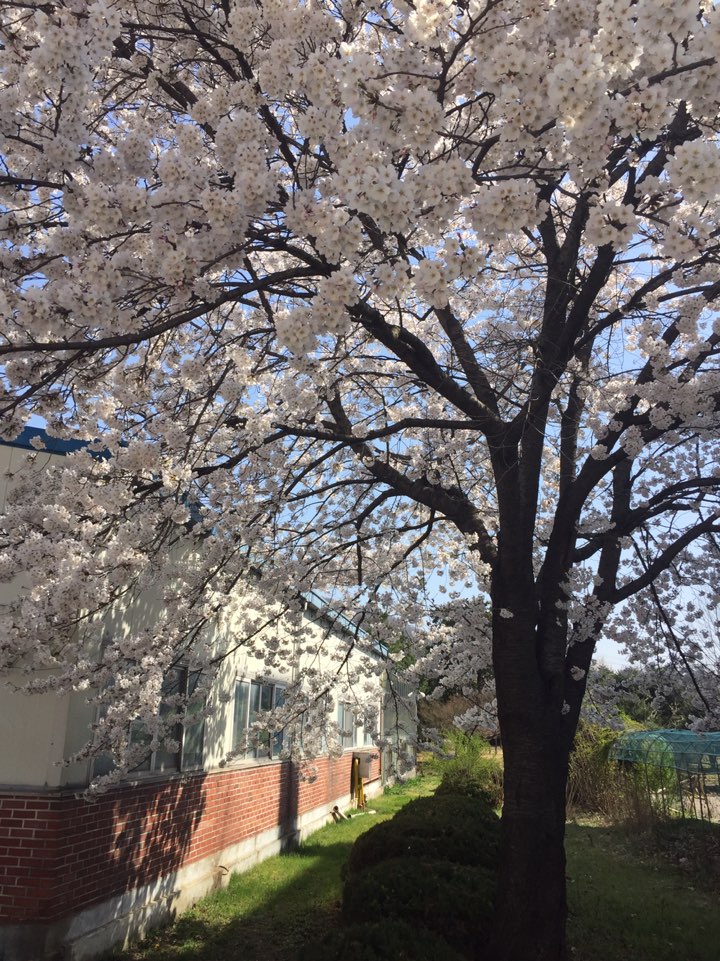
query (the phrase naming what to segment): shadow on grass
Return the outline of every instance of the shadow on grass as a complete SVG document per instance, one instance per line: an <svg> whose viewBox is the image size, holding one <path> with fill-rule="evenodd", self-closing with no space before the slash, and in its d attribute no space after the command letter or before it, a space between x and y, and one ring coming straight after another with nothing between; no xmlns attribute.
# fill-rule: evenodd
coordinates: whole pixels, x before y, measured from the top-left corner
<svg viewBox="0 0 720 961"><path fill-rule="evenodd" d="M686 855L702 836L706 843L720 844L720 825L677 823L661 827L654 839L632 834L627 829L587 823L571 823L567 827L568 895L570 913L569 936L574 961L716 961L720 955L720 916L717 891L711 891L704 867L681 853L685 844ZM664 833L672 839L677 857L669 860L662 841Z"/></svg>
<svg viewBox="0 0 720 961"><path fill-rule="evenodd" d="M660 824L650 838L590 820L568 824L567 834L570 961L717 961L720 956L720 914L717 909L720 874L712 881L712 865L720 865L720 826L689 821ZM301 945L314 941L340 923L341 873L355 839L372 825L391 816L413 796L430 792L425 786L415 793L378 798L378 816L368 815L320 830L296 851L272 858L231 879L229 886L201 902L171 926L153 933L142 945L112 956L117 961L295 961Z"/></svg>
<svg viewBox="0 0 720 961"><path fill-rule="evenodd" d="M370 802L379 809L377 815L356 816L340 824L331 824L317 832L297 850L268 859L250 870L232 877L228 886L200 902L172 925L154 932L141 944L110 956L113 961L294 961L301 946L321 936L339 923L342 891L341 870L357 837L375 824L390 817L413 797L431 792L438 782L429 778L427 784L385 796Z"/></svg>
<svg viewBox="0 0 720 961"><path fill-rule="evenodd" d="M281 855L245 873L233 877L228 887L200 903L170 926L153 933L145 942L124 953L112 956L119 961L233 961L293 961L301 945L321 935L338 923L340 908L339 894L341 869L349 854L352 839L342 843L322 845L310 844L293 853Z"/></svg>

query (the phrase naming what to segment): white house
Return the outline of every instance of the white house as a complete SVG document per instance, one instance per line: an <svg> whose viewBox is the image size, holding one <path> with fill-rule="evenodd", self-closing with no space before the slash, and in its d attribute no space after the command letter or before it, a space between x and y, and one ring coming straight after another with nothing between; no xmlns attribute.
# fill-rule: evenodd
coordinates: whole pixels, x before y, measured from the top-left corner
<svg viewBox="0 0 720 961"><path fill-rule="evenodd" d="M214 701L212 714L184 727L178 752L150 751L129 779L92 801L81 793L94 775L103 773L103 759L63 764L87 739L96 710L80 692L69 696L19 694L4 686L0 693L0 957L5 961L37 961L60 958L71 961L95 957L111 945L137 937L227 881L230 875L298 840L326 822L333 806L351 803L353 757L364 754L365 790L372 797L397 761L390 751L377 751L370 733L355 723L351 703L332 706L343 731L342 756L319 756L307 768L280 757L280 738L272 738L229 759L257 713L278 704L291 677L290 669L268 676L266 667L240 647L224 660L209 696ZM376 694L382 734L395 740L412 761L413 710L397 711L378 677ZM0 444L0 511L11 475L24 468L36 429L28 428L13 444ZM346 646L342 627L328 625L319 606L309 601L305 615L309 627ZM187 669L177 668L166 682L191 693L194 678ZM34 457L36 462L63 456L71 445L46 438L48 452ZM132 602L114 614L117 630L137 615ZM14 587L4 585L0 602L7 602ZM271 630L283 632L282 619ZM142 617L148 618L146 598Z"/></svg>

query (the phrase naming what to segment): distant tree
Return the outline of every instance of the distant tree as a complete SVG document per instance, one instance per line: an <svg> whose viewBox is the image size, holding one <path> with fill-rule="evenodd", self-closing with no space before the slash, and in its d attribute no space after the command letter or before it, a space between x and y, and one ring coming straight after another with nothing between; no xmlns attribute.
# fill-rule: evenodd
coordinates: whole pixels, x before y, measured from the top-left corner
<svg viewBox="0 0 720 961"><path fill-rule="evenodd" d="M470 732L478 732L489 738L498 734L497 707L492 661L491 618L487 603L477 598L465 598L438 606L427 618L425 629L419 632L414 646L417 654L412 663L411 672L421 696L418 708L423 737L431 739L442 735L447 728L455 727Z"/></svg>
<svg viewBox="0 0 720 961"><path fill-rule="evenodd" d="M119 752L133 712L153 713L167 667L188 652L208 671L218 655L202 649L203 628L225 611L249 566L262 574L258 589L285 607L314 587L353 618L357 640L422 623L440 572L454 597L487 594L491 604L493 662L505 763L505 807L493 958L497 961L557 961L565 956L565 788L568 760L596 641L613 609L646 589L719 532L720 280L717 13L712 3L669 0L480 0L348 1L33 0L4 9L1 118L2 433L13 438L32 413L60 435L96 439L106 457L72 454L61 468L28 474L5 522L1 575L24 577L22 598L7 612L0 642L5 668L53 668L35 688L90 687L109 702L102 726ZM101 645L99 614L130 591L162 590L167 612L159 624ZM329 676L309 669L294 688L298 708L325 694ZM245 642L255 647L264 618L248 614ZM298 640L268 653L277 660L304 645ZM471 624L455 643L477 646Z"/></svg>
<svg viewBox="0 0 720 961"><path fill-rule="evenodd" d="M643 668L629 667L614 670L601 666L592 665L583 708L583 716L586 720L621 729L626 726L654 728L687 728L694 703L688 692L689 678L676 674L667 664L659 665L645 664Z"/></svg>

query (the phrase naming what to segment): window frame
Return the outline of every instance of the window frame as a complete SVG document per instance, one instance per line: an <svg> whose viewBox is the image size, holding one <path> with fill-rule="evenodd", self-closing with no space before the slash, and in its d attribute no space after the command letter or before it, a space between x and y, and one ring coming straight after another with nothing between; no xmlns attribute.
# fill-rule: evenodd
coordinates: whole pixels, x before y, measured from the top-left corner
<svg viewBox="0 0 720 961"><path fill-rule="evenodd" d="M288 686L287 682L278 680L269 680L247 677L236 677L233 698L232 743L232 751L236 753L236 761L253 761L270 762L283 760L280 756L283 746L285 732L281 730L274 733L267 731L267 743L247 744L245 748L238 747L256 717L261 713L273 710L281 704L284 693ZM257 708L253 708L253 688L258 689ZM269 706L263 706L264 695L269 689L270 693ZM244 701L242 712L245 717L239 718L238 701ZM237 695L244 686L245 691L241 700Z"/></svg>
<svg viewBox="0 0 720 961"><path fill-rule="evenodd" d="M356 723L356 714L351 703L346 701L339 701L337 705L337 710L336 717L341 744L343 751L355 749L358 747L358 727ZM348 730L352 732L348 735L341 732ZM350 723L346 723L349 715Z"/></svg>
<svg viewBox="0 0 720 961"><path fill-rule="evenodd" d="M205 746L204 700L199 712L199 746L194 749L195 760L192 764L187 761L188 748L187 727L180 719L174 726L174 739L178 741L178 751L171 754L163 747L149 751L146 757L135 767L128 771L128 775L131 779L148 778L166 778L204 770ZM177 693L186 699L184 720L188 718L192 702L189 700L201 680L201 672L182 664L173 667L168 671L163 682L164 687L171 674L179 674L180 682L177 691L164 692L173 694ZM91 779L111 772L115 766L112 760L104 756L92 758ZM158 768L158 758L163 756L175 759L174 763ZM134 726L143 724L138 718L130 722L128 735L132 744ZM159 713L163 713L162 700Z"/></svg>
<svg viewBox="0 0 720 961"><path fill-rule="evenodd" d="M381 725L382 709L382 703L380 702L378 707L377 722L374 730L366 723L363 726L363 747L375 747L376 741L382 734L380 729Z"/></svg>

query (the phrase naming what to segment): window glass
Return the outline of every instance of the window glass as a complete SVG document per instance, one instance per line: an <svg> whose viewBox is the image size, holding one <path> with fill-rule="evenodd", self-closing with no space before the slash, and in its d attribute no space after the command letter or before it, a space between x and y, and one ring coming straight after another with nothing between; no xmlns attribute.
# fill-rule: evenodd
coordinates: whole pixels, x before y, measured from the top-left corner
<svg viewBox="0 0 720 961"><path fill-rule="evenodd" d="M182 770L201 769L203 762L204 732L205 720L204 715L205 701L204 696L196 694L201 675L199 671L188 672L187 685L187 691L188 699L182 735Z"/></svg>
<svg viewBox="0 0 720 961"><path fill-rule="evenodd" d="M379 734L377 728L382 712L382 706L381 702L378 706L378 711L377 716L373 724L366 722L364 729L364 746L373 746Z"/></svg>
<svg viewBox="0 0 720 961"><path fill-rule="evenodd" d="M262 711L268 711L272 709L273 705L273 695L276 688L272 685L260 685L261 691L261 696L260 707Z"/></svg>
<svg viewBox="0 0 720 961"><path fill-rule="evenodd" d="M257 682L237 681L235 691L233 744L237 747L243 743L246 732L264 713L282 704L283 688L279 685ZM283 738L282 732L273 735L269 732L262 732L256 739L257 743L248 747L245 756L250 757L279 757L282 748Z"/></svg>
<svg viewBox="0 0 720 961"><path fill-rule="evenodd" d="M152 754L150 750L151 737L144 723L139 720L131 721L130 728L130 745L139 745L147 749L148 755L131 771L139 773L152 771Z"/></svg>
<svg viewBox="0 0 720 961"><path fill-rule="evenodd" d="M284 733L283 731L279 731L272 737L272 756L276 758L280 756L282 750ZM274 707L281 707L284 701L284 689L278 686L274 686Z"/></svg>
<svg viewBox="0 0 720 961"><path fill-rule="evenodd" d="M107 775L116 767L112 756L106 753L102 753L94 758L92 762L92 778Z"/></svg>
<svg viewBox="0 0 720 961"><path fill-rule="evenodd" d="M163 680L162 693L163 700L160 706L159 717L163 719L176 715L178 711L177 697L182 695L187 676L187 670L182 668L172 668ZM180 764L180 751L168 751L164 745L160 745L151 759L151 770L159 772L163 772L179 770ZM182 735L182 729L179 724L175 724L165 733L170 737L179 742Z"/></svg>
<svg viewBox="0 0 720 961"><path fill-rule="evenodd" d="M183 667L170 669L163 682L161 703L159 713L160 718L168 718L178 715L178 700L187 697L184 723L173 724L166 734L180 745L180 749L172 752L163 744L154 751L150 750L151 737L142 721L132 721L130 727L130 743L148 747L147 756L133 769L133 773L153 772L164 773L181 770L185 770L202 767L204 732L204 698L200 696L192 697L200 682L200 673ZM99 769L95 763L94 774L102 773L102 761Z"/></svg>
<svg viewBox="0 0 720 961"><path fill-rule="evenodd" d="M233 748L237 749L248 727L248 719L249 697L250 687L249 683L242 681L237 681L235 688L234 721L233 730Z"/></svg>
<svg viewBox="0 0 720 961"><path fill-rule="evenodd" d="M248 727L252 726L258 719L261 711L270 710L272 705L272 687L253 681L251 683L250 708L248 722ZM250 756L260 757L268 755L269 733L263 732L258 737L257 744L250 749Z"/></svg>
<svg viewBox="0 0 720 961"><path fill-rule="evenodd" d="M338 725L340 730L341 742L343 748L355 747L356 743L357 730L355 724L355 717L350 705L341 702L338 706Z"/></svg>

